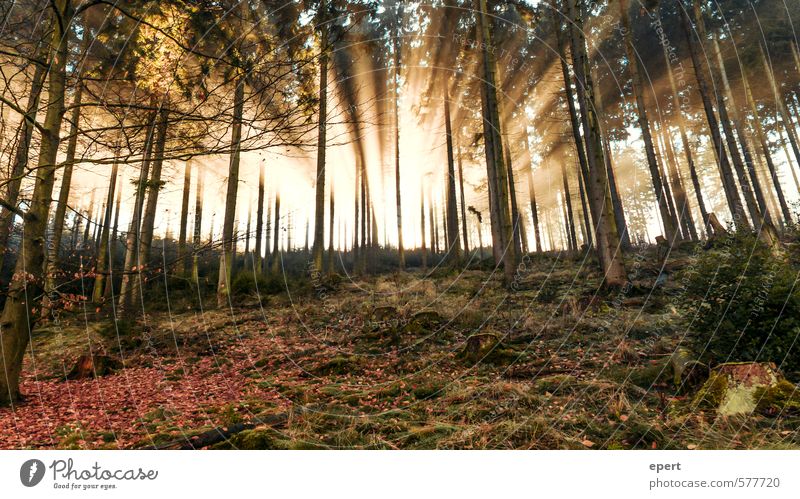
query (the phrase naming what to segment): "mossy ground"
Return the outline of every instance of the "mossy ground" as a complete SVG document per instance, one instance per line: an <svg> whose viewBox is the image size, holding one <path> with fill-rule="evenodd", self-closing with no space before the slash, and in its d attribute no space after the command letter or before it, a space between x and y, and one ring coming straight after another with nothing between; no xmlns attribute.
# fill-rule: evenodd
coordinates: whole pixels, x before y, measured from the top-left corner
<svg viewBox="0 0 800 499"><path fill-rule="evenodd" d="M656 276L640 270L636 288L624 296L597 294L599 279L592 263L552 256L533 259L512 293L481 269L426 278L420 271L341 281L324 294L270 295L269 300L229 310L184 311L171 316L159 311L123 328L119 337L107 321L84 323L77 317L38 332L33 339L34 358L26 358L24 389L31 397L15 411L0 410L0 427L5 447L125 448L155 445L218 427L273 417L277 423L247 429L214 448L371 448L384 449L481 448L559 449L704 448L800 448L798 400L790 382L764 394L757 414L744 418L719 418L712 405L675 389L669 366L670 354L686 343L673 282L651 289ZM126 368L95 380L64 381L65 368L88 348L121 358ZM473 356L464 354L469 338L479 334L496 335L498 340ZM646 254L645 265L656 266L654 255ZM36 419L35 428L19 422Z"/></svg>

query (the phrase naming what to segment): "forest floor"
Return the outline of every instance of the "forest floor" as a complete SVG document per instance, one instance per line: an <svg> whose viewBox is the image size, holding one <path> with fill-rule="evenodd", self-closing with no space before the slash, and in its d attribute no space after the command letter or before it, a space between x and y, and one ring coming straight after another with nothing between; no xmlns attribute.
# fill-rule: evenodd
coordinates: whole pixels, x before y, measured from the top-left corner
<svg viewBox="0 0 800 499"><path fill-rule="evenodd" d="M0 448L109 448L176 447L209 430L243 429L226 440L211 443L214 448L455 448L590 449L800 448L800 417L755 415L726 418L693 407L691 394L676 392L666 366L672 352L686 339L677 298L680 257L673 259L660 277L655 255L648 249L637 259L633 288L615 296L597 296L599 278L591 262L554 256L537 257L518 272L515 291L508 292L489 271L435 272L426 278L419 271L341 281L330 289L320 286L299 293L237 299L235 308L204 310L175 303L171 313L151 311L134 323L103 321L79 314L37 330L25 362L22 388L27 400L14 409L0 408ZM88 352L116 357L125 367L94 379L64 380L78 357Z"/></svg>

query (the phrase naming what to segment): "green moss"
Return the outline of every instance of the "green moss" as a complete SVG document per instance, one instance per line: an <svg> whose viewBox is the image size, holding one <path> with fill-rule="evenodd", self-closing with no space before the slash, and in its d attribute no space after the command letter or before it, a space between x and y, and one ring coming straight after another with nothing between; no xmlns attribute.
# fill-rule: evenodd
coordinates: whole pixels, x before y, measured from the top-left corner
<svg viewBox="0 0 800 499"><path fill-rule="evenodd" d="M271 429L256 429L252 430L246 430L232 435L225 441L210 447L219 450L228 449L251 450L278 449L284 449L289 448L287 444L275 430Z"/></svg>
<svg viewBox="0 0 800 499"><path fill-rule="evenodd" d="M771 415L778 414L795 413L800 412L800 388L786 380L782 380L773 386L767 387L759 387L755 393L755 398L757 402L756 410L760 413Z"/></svg>
<svg viewBox="0 0 800 499"><path fill-rule="evenodd" d="M728 376L716 373L712 373L709 378L699 390L693 399L692 404L692 409L711 409L716 410L724 400L726 392L728 388Z"/></svg>
<svg viewBox="0 0 800 499"><path fill-rule="evenodd" d="M337 356L324 363L315 370L315 374L321 375L338 374L351 374L360 371L362 364L362 359L358 356Z"/></svg>

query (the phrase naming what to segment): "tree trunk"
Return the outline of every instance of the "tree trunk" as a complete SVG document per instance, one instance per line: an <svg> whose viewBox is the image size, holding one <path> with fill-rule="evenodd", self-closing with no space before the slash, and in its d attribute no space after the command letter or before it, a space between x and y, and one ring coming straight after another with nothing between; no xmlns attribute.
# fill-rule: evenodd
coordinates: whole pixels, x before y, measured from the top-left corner
<svg viewBox="0 0 800 499"><path fill-rule="evenodd" d="M43 267L45 260L45 240L49 211L54 183L59 142L59 136L65 110L66 65L68 56L68 33L63 30L71 24L72 8L70 0L53 0L51 6L58 20L52 23L51 55L49 76L48 101L36 171L36 178L30 206L23 218L24 229L20 255L17 260L0 320L0 354L2 358L0 382L0 405L14 404L20 397L19 381L23 358L38 314L33 313L35 298L42 292Z"/></svg>
<svg viewBox="0 0 800 499"><path fill-rule="evenodd" d="M427 269L427 259L426 236L425 211L425 197L424 188L421 183L420 190L420 209L421 231L421 238L422 266L423 270Z"/></svg>
<svg viewBox="0 0 800 499"><path fill-rule="evenodd" d="M759 43L760 54L763 66L773 93L778 111L789 139L795 159L800 167L800 147L798 147L798 140L792 125L791 120L783 98L780 94L779 88L775 79L773 70L768 60L763 46Z"/></svg>
<svg viewBox="0 0 800 499"><path fill-rule="evenodd" d="M115 149L115 160L112 167L107 195L105 213L103 219L101 228L100 243L97 256L96 273L93 291L93 302L98 304L103 302L105 288L104 287L106 277L109 271L110 253L110 242L109 240L111 228L113 205L118 172L118 165L119 149Z"/></svg>
<svg viewBox="0 0 800 499"><path fill-rule="evenodd" d="M405 269L405 254L403 241L402 220L400 158L399 109L398 111L399 89L400 51L400 47L398 43L399 29L399 25L402 20L402 3L398 2L400 9L396 19L395 32L393 38L393 68L394 72L393 79L394 144L395 162L395 183L396 215L398 239L398 247L399 267L401 271ZM449 108L449 101L444 105ZM445 84L445 91L447 96L446 82Z"/></svg>
<svg viewBox="0 0 800 499"><path fill-rule="evenodd" d="M671 246L678 237L677 228L674 223L668 205L669 198L660 174L644 98L643 94L644 84L640 74L639 63L634 44L628 12L629 8L627 0L619 0L621 20L623 28L624 41L632 83L632 88L638 112L638 121L641 131L654 191L661 216L664 230L664 235Z"/></svg>
<svg viewBox="0 0 800 499"><path fill-rule="evenodd" d="M124 184L120 184L116 190L116 196L113 225L108 248L108 264L107 266L109 274L105 282L105 287L103 293L103 300L106 301L112 299L114 290L113 273L115 261L116 249L118 238L119 216L121 205L122 192Z"/></svg>
<svg viewBox="0 0 800 499"><path fill-rule="evenodd" d="M715 35L713 42L716 58L726 97L730 104L731 115L731 123L738 139L739 144L742 150L744 162L747 170L747 175L742 175L746 182L749 180L748 186L752 186L752 194L748 197L751 198L754 193L757 203L756 210L751 210L751 212L755 211L758 218L754 220L754 224L758 226L763 216L763 222L769 226L772 231L774 226L761 185L755 170L754 161L745 135L743 126L729 82L719 44L718 37Z"/></svg>
<svg viewBox="0 0 800 499"><path fill-rule="evenodd" d="M276 192L275 197L274 219L273 234L273 246L271 268L273 274L278 274L281 268L280 254L279 249L280 223L280 193Z"/></svg>
<svg viewBox="0 0 800 499"><path fill-rule="evenodd" d="M792 223L792 216L783 191L766 137L758 110L755 102L753 98L746 71L742 71L742 83L745 91L745 95L749 110L752 117L752 122L765 159L767 166L778 200L784 220L788 223Z"/></svg>
<svg viewBox="0 0 800 499"><path fill-rule="evenodd" d="M744 229L750 228L741 202L728 158L724 148L719 129L719 124L715 114L701 61L701 49L697 47L697 42L694 37L692 21L686 9L679 7L683 29L688 41L689 51L691 57L698 86L709 127L714 151L720 169L722 184L730 210L737 228ZM704 32L699 34L701 41L705 39ZM695 0L692 0L695 7L699 7ZM698 30L702 30L698 24Z"/></svg>
<svg viewBox="0 0 800 499"><path fill-rule="evenodd" d="M133 295L134 282L138 275L134 276L138 269L139 260L141 221L153 147L156 119L154 115L148 129L139 178L136 185L136 192L132 217L130 222L125 244L126 248L122 279L119 296L119 308L121 313L129 314L131 310Z"/></svg>
<svg viewBox="0 0 800 499"><path fill-rule="evenodd" d="M312 255L313 265L318 274L323 271L325 213L325 188L326 166L327 124L328 50L328 29L326 12L327 6L327 0L321 0L320 5L320 40L321 52L320 56L319 109L319 116L317 150L317 164L316 177L314 237Z"/></svg>
<svg viewBox="0 0 800 499"><path fill-rule="evenodd" d="M575 0L567 0L569 30L572 47L573 65L577 82L578 98L581 111L589 174L586 186L588 191L590 208L594 222L596 247L601 268L604 274L604 286L609 287L622 287L627 280L623 262L619 235L614 218L606 167L604 161L601 132L594 110L596 106L591 76L586 70L587 64L586 47L582 32L582 19L577 16Z"/></svg>
<svg viewBox="0 0 800 499"><path fill-rule="evenodd" d="M265 168L263 162L259 168L259 179L257 199L255 238L255 243L253 259L254 273L259 276L262 272L263 250L264 215L265 181Z"/></svg>
<svg viewBox="0 0 800 499"><path fill-rule="evenodd" d="M245 79L243 75L236 80L234 97L233 120L231 143L231 152L228 176L220 261L220 265L217 292L217 305L221 308L229 304L229 290L232 278L234 255L236 248L234 237L235 214L238 190L243 109L245 88Z"/></svg>
<svg viewBox="0 0 800 499"><path fill-rule="evenodd" d="M461 154L460 141L457 140L457 158L459 181L460 203L462 235L462 238L465 256L469 256L470 252L469 245L469 238L467 228L467 223L464 184L462 158Z"/></svg>
<svg viewBox="0 0 800 499"><path fill-rule="evenodd" d="M460 260L461 256L458 216L458 212L455 182L455 167L450 109L449 91L447 88L447 81L445 78L445 90L444 107L446 138L447 160L447 191L446 202L447 250L446 257L448 261L453 262Z"/></svg>
<svg viewBox="0 0 800 499"><path fill-rule="evenodd" d="M560 161L563 187L563 192L565 204L566 220L566 227L568 231L569 247L571 251L576 251L578 247L575 226L571 196L566 167L564 161Z"/></svg>
<svg viewBox="0 0 800 499"><path fill-rule="evenodd" d="M204 182L205 172L202 165L198 165L196 188L195 207L193 227L193 243L192 266L192 279L195 285L199 288L199 257L201 245L201 235L203 208Z"/></svg>
<svg viewBox="0 0 800 499"><path fill-rule="evenodd" d="M154 158L152 158L150 179L147 183L147 199L143 214L140 238L140 252L139 270L140 274L149 265L158 205L158 199L163 183L161 179L168 124L168 110L163 109L160 113L158 132L154 146Z"/></svg>
<svg viewBox="0 0 800 499"><path fill-rule="evenodd" d="M328 272L331 274L335 273L334 254L334 236L335 196L334 183L332 178L330 187L329 198L329 230L328 259L327 264Z"/></svg>
<svg viewBox="0 0 800 499"><path fill-rule="evenodd" d="M5 201L16 208L23 177L28 164L29 153L34 130L33 122L35 122L45 78L47 74L47 68L41 64L36 64L33 75L25 114L22 118L17 135L17 145L12 165L10 169L10 176L6 185ZM13 227L15 215L12 211L6 208L0 208L0 269L2 269L9 240ZM79 82L74 101L77 106L72 114L79 117L80 99L82 88ZM39 58L46 59L49 49L49 45L45 45L37 54ZM77 132L77 117L73 123L73 131ZM74 161L74 146L72 156ZM70 144L74 141L71 137Z"/></svg>
<svg viewBox="0 0 800 499"><path fill-rule="evenodd" d="M702 190L692 153L686 130L686 126L683 113L680 104L681 100L676 85L672 68L672 61L668 52L666 45L663 45L663 52L665 59L665 64L673 98L673 108L674 118L677 122L683 148L690 174L691 179L699 209L707 233L711 233L708 224L708 214L703 197Z"/></svg>
<svg viewBox="0 0 800 499"><path fill-rule="evenodd" d="M524 140L527 164L526 173L529 193L530 207L535 240L536 250L537 253L542 253L541 234L536 196L532 171L533 167L529 146L528 139L526 132Z"/></svg>
<svg viewBox="0 0 800 499"><path fill-rule="evenodd" d="M184 178L182 197L180 223L177 261L177 274L185 277L187 269L187 239L188 221L191 181L192 159L188 159L185 163Z"/></svg>

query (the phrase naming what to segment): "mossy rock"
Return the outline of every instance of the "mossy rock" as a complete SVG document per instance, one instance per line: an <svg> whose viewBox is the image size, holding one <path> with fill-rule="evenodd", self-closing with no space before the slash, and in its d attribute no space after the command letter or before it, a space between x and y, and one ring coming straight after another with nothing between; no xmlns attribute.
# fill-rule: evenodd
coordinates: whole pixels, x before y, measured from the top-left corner
<svg viewBox="0 0 800 499"><path fill-rule="evenodd" d="M714 410L720 415L725 416L752 414L757 408L759 401L758 394L773 393L777 395L781 392L773 390L784 380L772 364L760 363L743 362L721 364L712 370L708 379L695 395L692 401L692 408Z"/></svg>
<svg viewBox="0 0 800 499"><path fill-rule="evenodd" d="M478 362L487 358L494 350L500 346L501 342L501 338L498 334L492 333L476 333L467 338L465 346L459 356L464 360L471 362Z"/></svg>
<svg viewBox="0 0 800 499"><path fill-rule="evenodd" d="M775 415L800 414L800 387L797 386L786 380L780 380L773 386L756 389L755 398L757 402L756 409L759 413L770 416Z"/></svg>
<svg viewBox="0 0 800 499"><path fill-rule="evenodd" d="M388 321L397 317L398 313L397 309L395 307L387 306L380 306L373 309L371 315L372 320L381 322Z"/></svg>
<svg viewBox="0 0 800 499"><path fill-rule="evenodd" d="M404 328L404 332L417 334L425 332L431 332L436 330L445 322L441 315L433 311L425 311L415 314Z"/></svg>
<svg viewBox="0 0 800 499"><path fill-rule="evenodd" d="M318 375L341 374L351 374L360 371L363 363L362 358L354 355L352 356L337 356L332 358L315 369L314 373Z"/></svg>

